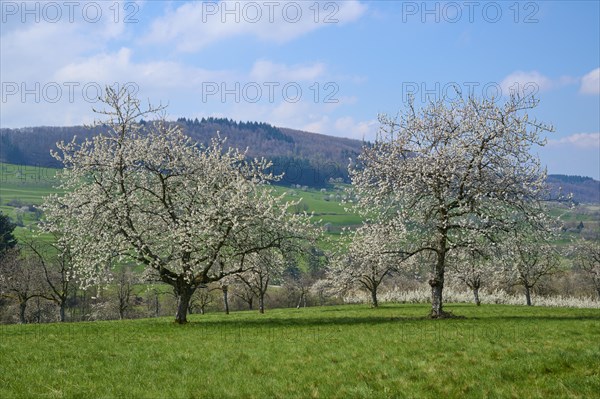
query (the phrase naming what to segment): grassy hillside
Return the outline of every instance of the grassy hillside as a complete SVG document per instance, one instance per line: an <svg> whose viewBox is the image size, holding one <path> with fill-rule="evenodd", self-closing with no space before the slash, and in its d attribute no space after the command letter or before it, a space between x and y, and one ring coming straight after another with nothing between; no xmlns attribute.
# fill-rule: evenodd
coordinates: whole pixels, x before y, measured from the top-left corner
<svg viewBox="0 0 600 399"><path fill-rule="evenodd" d="M247 149L249 157L264 157L273 161L273 171L277 174L285 172L284 183L324 187L330 178L342 178L348 182L348 164L350 159L356 160L366 143L358 140L325 135L272 126L265 123L235 121L225 118L211 118L199 120L180 118L176 122L195 142L208 143L219 130L221 137L227 137L227 145L237 148L243 151ZM61 167L60 163L50 155L50 149L56 149L56 143L60 141L70 142L75 135L79 141L105 131L103 127L89 129L81 126L61 127L40 126L16 129L0 128L0 162ZM600 182L588 177L560 175L549 175L547 180L551 193L551 198L557 198L558 194L572 193L574 201L582 203L600 203Z"/></svg>
<svg viewBox="0 0 600 399"><path fill-rule="evenodd" d="M266 157L272 161L275 174L286 172L284 180L288 185L293 183L322 187L326 185L329 178L348 178L347 166L350 158L355 159L362 149L363 142L356 140L275 127L265 123L249 122L238 122L224 118L210 118L199 121L183 118L172 122L180 126L185 133L197 142L206 144L220 132L221 137L227 137L227 145L243 151L247 149L249 157ZM80 141L106 131L104 127L100 126L90 129L81 126L61 127L41 126L17 129L0 128L0 162L57 167L61 167L60 163L49 154L51 149L56 150L56 143L61 141L70 142L74 137Z"/></svg>
<svg viewBox="0 0 600 399"><path fill-rule="evenodd" d="M292 188L275 186L275 189L278 194L286 193L286 199L296 201L301 198L302 202L299 206L299 210L304 210L309 213L313 212L315 221L320 221L323 225L328 223L332 225L332 231L336 232L343 226L357 225L361 223L361 218L357 215L344 209L349 206L341 204L343 191L338 189L320 190L311 189L307 188L303 189L296 189Z"/></svg>
<svg viewBox="0 0 600 399"><path fill-rule="evenodd" d="M379 309L348 305L335 307L273 310L264 315L249 312L189 316L192 322L184 326L174 325L170 319L153 319L101 322L0 326L0 398L44 397L49 398L222 398L233 397L256 398L378 398L401 397L437 398L480 398L484 397L545 398L551 397L586 398L598 397L600 390L600 310L534 308L493 305L478 307L470 305L448 305L448 309L468 318L445 320L426 320L427 305L387 305Z"/></svg>
<svg viewBox="0 0 600 399"><path fill-rule="evenodd" d="M19 212L18 208L28 205L38 205L42 203L42 198L57 191L52 187L57 184L55 177L56 169L0 163L0 210L15 220ZM344 197L344 193L341 187L324 189L317 189L306 187L301 188L274 186L277 194L286 193L286 200L297 200L302 197L302 202L297 209L314 213L314 221L321 221L321 225L328 226L328 232L335 235L345 226L354 226L360 224L361 220L359 216L345 210L346 205L340 204ZM559 204L551 204L550 215L561 219L568 230L565 234L565 238L582 232L576 229L581 221L587 233L600 231L600 206L596 204L580 204L575 209ZM21 216L25 225L32 223L36 216L34 212L23 212ZM17 236L28 233L22 228L18 228L16 232Z"/></svg>
<svg viewBox="0 0 600 399"><path fill-rule="evenodd" d="M28 205L40 205L43 201L43 197L59 191L53 188L58 182L55 178L56 169L30 166L24 166L0 163L0 210L15 220L17 220L18 208ZM331 232L338 232L344 226L360 224L360 219L357 215L347 212L341 204L340 191L332 190L323 191L310 188L294 188L275 186L276 194L288 193L284 199L296 201L302 197L302 204L299 208L315 215L314 220L319 221L324 225L328 223L332 225ZM22 213L24 225L32 223L35 219L35 214L29 211ZM21 228L17 228L17 236L27 233Z"/></svg>
<svg viewBox="0 0 600 399"><path fill-rule="evenodd" d="M57 184L57 180L55 179L56 169L32 166L5 164L7 163L0 163L0 210L3 214L7 214L15 221L20 221L25 227L35 222L39 216L34 209L43 203L43 197L59 191L53 188ZM28 230L20 226L14 231L17 238L28 235Z"/></svg>

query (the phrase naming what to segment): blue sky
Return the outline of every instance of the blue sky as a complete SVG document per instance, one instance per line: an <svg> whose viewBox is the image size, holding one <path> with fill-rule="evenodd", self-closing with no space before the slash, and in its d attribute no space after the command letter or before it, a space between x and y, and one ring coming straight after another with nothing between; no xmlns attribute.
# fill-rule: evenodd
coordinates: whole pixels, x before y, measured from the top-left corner
<svg viewBox="0 0 600 399"><path fill-rule="evenodd" d="M377 114L395 114L404 107L407 94L413 92L418 106L443 95L455 83L463 92L488 97L514 89L534 91L541 102L531 115L555 126L556 132L549 135L547 147L536 149L549 172L600 177L600 3L564 1L504 2L474 1L443 2L345 1L336 2L296 1L216 2L148 1L24 2L1 1L1 126L71 125L92 122L96 90L106 84L127 84L153 103L168 103L169 118L214 116L269 122L276 125L338 136L372 139L378 129Z"/></svg>

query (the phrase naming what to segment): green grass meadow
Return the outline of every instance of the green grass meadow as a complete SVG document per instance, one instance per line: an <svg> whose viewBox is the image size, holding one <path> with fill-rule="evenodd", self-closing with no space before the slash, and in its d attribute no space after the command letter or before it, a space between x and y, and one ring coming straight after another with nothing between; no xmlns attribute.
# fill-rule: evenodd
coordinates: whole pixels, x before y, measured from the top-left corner
<svg viewBox="0 0 600 399"><path fill-rule="evenodd" d="M446 308L465 319L431 320L425 317L429 309L427 305L385 304L376 310L363 305L268 310L263 316L255 312L216 313L189 316L190 323L183 326L174 324L170 318L56 324L0 325L0 398L315 398L600 398L600 310L487 305L451 304ZM15 199L27 204L41 205L42 197L55 191L54 169L0 164L0 210L14 218L17 207L7 205ZM337 238L342 227L360 224L360 218L329 197L339 192L275 187L279 194L286 192L286 200L303 199L302 211L314 212L316 220L331 224L330 236ZM586 208L580 215L560 209L551 211L587 224L594 223L596 209ZM18 228L16 234L19 239L30 234L28 228ZM28 212L22 214L25 226L34 222Z"/></svg>
<svg viewBox="0 0 600 399"><path fill-rule="evenodd" d="M428 310L428 305L387 304L375 310L363 305L269 310L264 316L254 312L218 313L190 316L191 323L181 326L166 318L119 321L0 326L0 398L11 398L326 398L597 398L600 394L600 311L592 309L537 308L496 305L447 305L447 309L466 319L431 320L424 317Z"/></svg>

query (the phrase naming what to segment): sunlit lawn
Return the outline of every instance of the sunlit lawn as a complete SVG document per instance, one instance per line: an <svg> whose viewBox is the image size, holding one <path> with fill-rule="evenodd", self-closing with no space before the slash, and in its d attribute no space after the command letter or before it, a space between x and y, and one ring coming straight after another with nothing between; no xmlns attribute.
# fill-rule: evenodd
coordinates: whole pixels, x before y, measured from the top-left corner
<svg viewBox="0 0 600 399"><path fill-rule="evenodd" d="M427 305L386 305L376 310L361 305L273 310L263 315L254 312L220 313L190 316L191 323L181 327L164 318L122 321L0 326L0 398L44 397L49 398L198 398L241 397L245 398L290 397L350 398L431 397L593 398L600 392L600 311L591 309L532 308L497 305L477 307L470 305L448 305L448 309L467 319L431 320L423 317L427 312Z"/></svg>

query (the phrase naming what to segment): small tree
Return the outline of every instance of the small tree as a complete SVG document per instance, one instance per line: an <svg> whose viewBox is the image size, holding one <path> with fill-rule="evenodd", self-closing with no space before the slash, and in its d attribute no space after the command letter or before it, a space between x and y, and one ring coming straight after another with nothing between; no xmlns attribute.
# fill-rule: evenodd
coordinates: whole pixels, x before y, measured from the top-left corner
<svg viewBox="0 0 600 399"><path fill-rule="evenodd" d="M512 233L503 243L505 250L505 273L510 283L523 287L526 299L527 306L532 306L531 296L532 290L540 283L543 278L556 274L560 271L558 254L553 246L543 239L544 232L541 231L536 233Z"/></svg>
<svg viewBox="0 0 600 399"><path fill-rule="evenodd" d="M370 294L372 307L378 307L378 290L385 278L390 276L397 272L401 261L396 252L398 247L393 245L393 238L388 235L386 229L378 225L364 225L353 233L351 242L347 251L338 254L326 272L326 280L329 284L331 292L342 294L356 288L365 290Z"/></svg>
<svg viewBox="0 0 600 399"><path fill-rule="evenodd" d="M284 263L283 257L278 253L272 250L267 250L253 255L249 259L249 270L236 276L236 277L248 291L252 298L254 297L258 298L259 304L259 312L262 314L265 310L264 300L271 280L282 275Z"/></svg>
<svg viewBox="0 0 600 399"><path fill-rule="evenodd" d="M148 287L145 294L145 300L147 308L148 313L153 317L159 317L160 315L161 304L160 297L165 293L156 287Z"/></svg>
<svg viewBox="0 0 600 399"><path fill-rule="evenodd" d="M227 282L226 281L222 281L220 287L222 291L223 297L224 310L225 314L229 314L229 286Z"/></svg>
<svg viewBox="0 0 600 399"><path fill-rule="evenodd" d="M286 292L288 301L287 306L294 306L298 309L301 307L306 307L308 302L307 298L311 288L315 281L315 277L308 272L301 269L299 265L300 258L289 253L285 253L284 260L284 268L282 276L282 285Z"/></svg>
<svg viewBox="0 0 600 399"><path fill-rule="evenodd" d="M463 283L472 291L474 302L477 306L481 305L479 294L479 290L488 282L494 279L497 274L497 270L494 266L498 261L493 258L490 253L484 253L477 251L463 250L461 251L456 251L449 259L448 265L450 278L453 278Z"/></svg>
<svg viewBox="0 0 600 399"><path fill-rule="evenodd" d="M577 253L576 264L589 276L600 300L600 242L592 240L581 240L577 247Z"/></svg>
<svg viewBox="0 0 600 399"><path fill-rule="evenodd" d="M448 254L456 248L473 247L483 238L487 241L504 232L517 228L513 221L513 212L524 212L533 217L542 212L540 201L545 193L545 176L538 159L530 153L532 146L545 144L539 137L541 132L552 129L529 118L525 112L538 104L536 100L513 96L503 105L494 100L466 99L459 95L455 101L440 100L420 110L415 109L413 101L409 103L408 110L396 118L380 115L381 133L376 142L364 148L356 165L350 170L353 186L358 199L357 209L361 214L375 218L398 232L407 247L396 249L399 253L411 255L429 251L435 258L435 266L430 278L432 310L431 317L438 318L447 316L442 307L442 297Z"/></svg>
<svg viewBox="0 0 600 399"><path fill-rule="evenodd" d="M131 301L131 297L134 293L134 287L138 280L130 268L124 266L114 274L113 281L115 285L116 291L117 307L119 315L119 320L124 320L126 313L130 307Z"/></svg>
<svg viewBox="0 0 600 399"><path fill-rule="evenodd" d="M190 313L198 311L201 314L205 314L206 310L206 307L214 301L211 291L215 290L218 288L207 286L203 286L196 290L190 302L190 307L189 309Z"/></svg>
<svg viewBox="0 0 600 399"><path fill-rule="evenodd" d="M0 296L17 301L19 308L19 323L24 324L27 322L26 315L27 306L30 299L41 296L42 292L42 277L40 273L40 267L36 265L37 259L30 257L23 257L17 247L7 251L0 262Z"/></svg>
<svg viewBox="0 0 600 399"><path fill-rule="evenodd" d="M186 323L190 298L198 287L247 270L246 261L247 255L283 245L286 241L301 240L309 235L309 217L305 214L293 214L287 210L296 203L285 202L268 188L268 183L279 178L268 172L270 165L266 160L247 160L244 153L223 147L224 140L217 136L208 146L197 144L183 134L177 124L170 124L160 118L163 107L142 108L141 103L124 89L118 92L108 87L102 101L106 109L96 111L108 118L102 123L108 131L78 145L75 141L57 144L61 154L52 154L66 166L61 174L63 194L47 197L44 208L47 216L46 230L61 233L71 249L78 276L84 286L103 281L109 258L116 252L120 261L131 260L155 271L161 281L172 286L177 299L176 323ZM152 114L159 116L155 122L138 123Z"/></svg>
<svg viewBox="0 0 600 399"><path fill-rule="evenodd" d="M238 298L248 306L248 310L253 310L254 305L254 301L256 296L252 288L243 282L241 278L241 274L237 274L231 281L229 286L232 290L233 295Z"/></svg>
<svg viewBox="0 0 600 399"><path fill-rule="evenodd" d="M14 236L13 232L17 225L11 221L8 215L4 215L0 210L0 259L9 250L15 247L18 242Z"/></svg>
<svg viewBox="0 0 600 399"><path fill-rule="evenodd" d="M73 263L71 257L71 253L65 241L55 235L53 242L48 242L38 239L33 239L25 240L23 245L31 251L38 260L37 264L42 268L44 280L48 288L41 293L42 297L56 304L59 309L59 322L65 322L65 312L70 295L74 292L75 287Z"/></svg>

